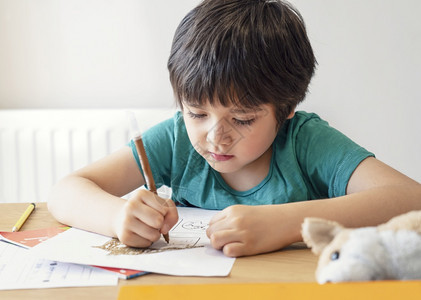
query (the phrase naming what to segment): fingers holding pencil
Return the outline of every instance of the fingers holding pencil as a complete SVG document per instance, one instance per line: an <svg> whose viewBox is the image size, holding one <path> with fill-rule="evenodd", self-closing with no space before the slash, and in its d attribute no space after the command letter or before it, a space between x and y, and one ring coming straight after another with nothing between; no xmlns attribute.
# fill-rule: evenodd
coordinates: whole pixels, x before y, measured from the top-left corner
<svg viewBox="0 0 421 300"><path fill-rule="evenodd" d="M146 190L142 190L138 192L142 202L162 215L163 219L157 218L160 220L157 228L160 228L161 233L164 235L168 234L169 230L175 225L178 220L178 212L175 203L170 199L163 198L156 194ZM150 221L153 223L156 219Z"/></svg>
<svg viewBox="0 0 421 300"><path fill-rule="evenodd" d="M171 199L165 199L160 197L154 193L147 190L139 190L136 195L129 199L125 204L116 223L116 233L121 242L129 246L136 247L147 247L160 238L161 234L165 235L175 225L178 220L178 213L174 203Z"/></svg>

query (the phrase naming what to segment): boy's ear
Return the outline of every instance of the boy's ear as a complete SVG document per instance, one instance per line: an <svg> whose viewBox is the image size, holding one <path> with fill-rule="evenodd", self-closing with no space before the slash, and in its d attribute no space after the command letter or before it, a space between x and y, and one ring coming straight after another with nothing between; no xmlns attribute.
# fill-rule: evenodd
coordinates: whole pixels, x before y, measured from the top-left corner
<svg viewBox="0 0 421 300"><path fill-rule="evenodd" d="M295 107L288 116L287 119L292 119L294 117L295 113Z"/></svg>
<svg viewBox="0 0 421 300"><path fill-rule="evenodd" d="M312 248L312 252L319 256L325 247L329 244L340 231L345 228L337 222L316 218L305 218L303 223L301 232L303 239L307 246Z"/></svg>

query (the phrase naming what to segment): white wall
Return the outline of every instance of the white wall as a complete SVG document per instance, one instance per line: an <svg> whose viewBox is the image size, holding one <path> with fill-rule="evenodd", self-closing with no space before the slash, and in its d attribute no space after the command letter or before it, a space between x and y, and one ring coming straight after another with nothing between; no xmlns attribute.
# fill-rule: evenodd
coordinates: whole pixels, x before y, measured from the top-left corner
<svg viewBox="0 0 421 300"><path fill-rule="evenodd" d="M190 0L164 1L129 0L0 0L0 108L62 108L85 108L90 107L111 108L143 106L172 107L172 96L166 66L173 34L183 15L199 1Z"/></svg>
<svg viewBox="0 0 421 300"><path fill-rule="evenodd" d="M310 86L310 93L301 108L317 112L334 126L371 151L380 159L421 183L421 25L421 1L413 0L394 1L390 0L319 0L315 1L295 0L293 2L305 18L310 38L316 53L319 64L316 75Z"/></svg>
<svg viewBox="0 0 421 300"><path fill-rule="evenodd" d="M187 11L199 2L199 0L156 1L136 0L0 0L0 109L13 108L82 108L173 107L172 96L166 69L166 63L175 27ZM421 117L421 91L419 87L421 74L421 2L417 0L353 0L290 0L304 16L319 65L306 102L299 108L317 112L333 125L370 150L376 152L377 157L421 182Z"/></svg>

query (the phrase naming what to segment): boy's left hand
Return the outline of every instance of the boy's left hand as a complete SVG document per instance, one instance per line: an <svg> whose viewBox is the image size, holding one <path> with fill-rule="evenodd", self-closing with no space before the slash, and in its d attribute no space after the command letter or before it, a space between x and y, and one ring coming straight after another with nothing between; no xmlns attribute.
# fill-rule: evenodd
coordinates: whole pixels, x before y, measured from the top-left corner
<svg viewBox="0 0 421 300"><path fill-rule="evenodd" d="M275 217L274 208L266 205L260 206L233 205L216 214L211 220L206 234L210 238L211 244L215 249L222 250L226 256L234 257L252 255L272 251L280 248L279 243L280 230L277 230L276 222L273 218ZM278 214L277 219L281 217Z"/></svg>

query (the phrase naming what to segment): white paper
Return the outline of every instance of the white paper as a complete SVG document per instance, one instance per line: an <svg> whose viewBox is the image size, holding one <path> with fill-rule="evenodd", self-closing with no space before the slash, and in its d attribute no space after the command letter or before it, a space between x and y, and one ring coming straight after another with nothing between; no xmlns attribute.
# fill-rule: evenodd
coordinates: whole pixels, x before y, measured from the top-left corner
<svg viewBox="0 0 421 300"><path fill-rule="evenodd" d="M74 263L132 269L171 275L192 276L227 276L230 272L235 259L227 257L220 251L213 249L206 234L206 229L210 219L217 211L192 208L178 208L179 216L179 221L170 232L170 241L168 245L162 238L151 246L150 249L143 250L126 247L114 239L93 233L73 228L66 231L32 248L31 251L46 258L53 260Z"/></svg>
<svg viewBox="0 0 421 300"><path fill-rule="evenodd" d="M0 240L0 290L21 289L49 288L62 287L93 286L118 285L118 276L107 271L88 266L53 261L39 258L31 255L29 250L23 248Z"/></svg>

